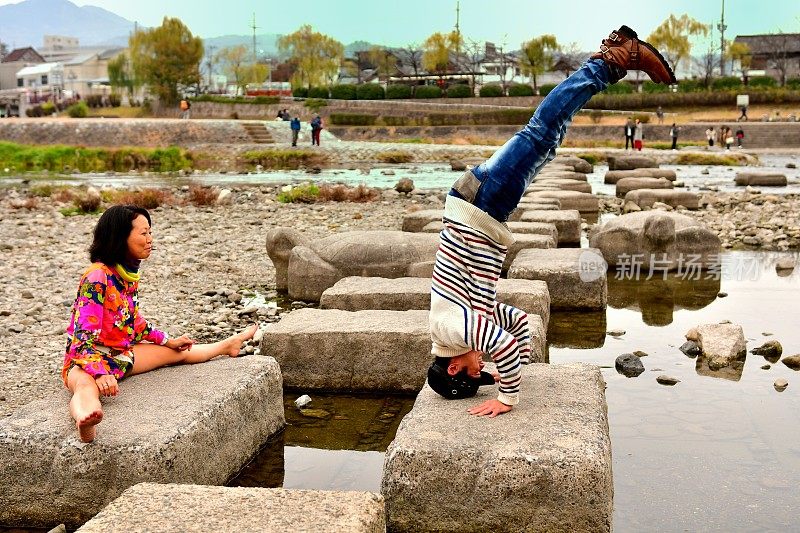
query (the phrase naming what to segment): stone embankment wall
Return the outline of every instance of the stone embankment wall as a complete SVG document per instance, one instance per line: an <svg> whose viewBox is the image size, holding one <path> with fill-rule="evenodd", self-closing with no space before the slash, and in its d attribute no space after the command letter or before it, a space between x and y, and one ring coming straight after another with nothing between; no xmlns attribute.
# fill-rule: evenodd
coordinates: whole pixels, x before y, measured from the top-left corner
<svg viewBox="0 0 800 533"><path fill-rule="evenodd" d="M474 136L486 139L506 139L519 130L521 126L505 126L489 125L487 126L422 126L392 127L330 126L329 131L342 140L379 141L406 138L429 138L438 139ZM735 132L740 126L745 134L743 144L745 148L800 148L800 123L765 123L759 122L737 123L732 121L728 126ZM568 129L567 140L616 140L624 142L622 125L573 125ZM679 142L706 142L705 131L711 125L717 130L721 124L694 123L680 126ZM670 124L659 125L645 124L644 129L644 144L646 148L649 141L670 142L669 132Z"/></svg>
<svg viewBox="0 0 800 533"><path fill-rule="evenodd" d="M0 121L0 140L24 144L56 144L90 146L116 146L149 147L186 146L201 143L238 143L251 142L249 137L241 122L226 120L215 120L133 119L9 119Z"/></svg>

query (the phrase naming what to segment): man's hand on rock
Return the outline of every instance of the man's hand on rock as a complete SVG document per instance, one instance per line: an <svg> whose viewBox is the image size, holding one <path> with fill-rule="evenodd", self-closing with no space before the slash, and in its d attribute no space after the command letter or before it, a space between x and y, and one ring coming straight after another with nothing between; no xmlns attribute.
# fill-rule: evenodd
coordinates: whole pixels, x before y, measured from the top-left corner
<svg viewBox="0 0 800 533"><path fill-rule="evenodd" d="M503 403L496 399L488 400L481 404L471 408L467 411L471 414L478 416L486 416L493 418L501 414L506 413L512 410L512 406Z"/></svg>

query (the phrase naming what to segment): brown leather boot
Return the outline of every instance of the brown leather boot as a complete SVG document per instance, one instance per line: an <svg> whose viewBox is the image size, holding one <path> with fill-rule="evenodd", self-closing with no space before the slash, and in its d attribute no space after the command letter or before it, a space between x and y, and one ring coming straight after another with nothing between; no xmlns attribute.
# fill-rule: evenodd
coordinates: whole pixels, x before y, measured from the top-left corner
<svg viewBox="0 0 800 533"><path fill-rule="evenodd" d="M646 42L638 39L637 33L624 24L619 30L611 32L608 38L603 40L599 51L590 58L600 58L625 70L639 70L645 72L655 83L673 84L677 82L673 71L661 54L653 46Z"/></svg>

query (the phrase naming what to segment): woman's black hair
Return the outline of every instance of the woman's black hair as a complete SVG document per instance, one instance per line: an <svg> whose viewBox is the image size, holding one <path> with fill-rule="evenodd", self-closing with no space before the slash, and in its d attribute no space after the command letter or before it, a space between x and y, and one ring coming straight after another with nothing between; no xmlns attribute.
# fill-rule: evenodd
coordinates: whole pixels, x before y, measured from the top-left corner
<svg viewBox="0 0 800 533"><path fill-rule="evenodd" d="M101 262L107 265L112 266L124 262L127 256L128 249L127 240L133 228L133 220L139 216L144 216L151 225L151 217L146 209L131 205L115 205L106 210L101 216L94 229L93 241L89 249L90 258L91 262Z"/></svg>

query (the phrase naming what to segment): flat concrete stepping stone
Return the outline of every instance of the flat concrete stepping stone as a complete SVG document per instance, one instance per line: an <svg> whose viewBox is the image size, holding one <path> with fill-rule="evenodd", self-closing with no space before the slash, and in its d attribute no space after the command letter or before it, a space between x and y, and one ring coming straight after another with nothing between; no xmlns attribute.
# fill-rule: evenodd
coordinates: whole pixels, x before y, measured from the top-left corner
<svg viewBox="0 0 800 533"><path fill-rule="evenodd" d="M521 251L507 273L509 278L541 280L546 282L550 293L552 309L604 309L607 302L607 279L604 260L598 249L560 248L559 249L539 250L530 249Z"/></svg>
<svg viewBox="0 0 800 533"><path fill-rule="evenodd" d="M302 532L383 533L385 529L384 501L382 495L366 492L291 490L277 488L221 487L213 486L142 483L127 490L100 513L78 530L81 533L106 533L110 531L177 531L189 533L262 531L267 532Z"/></svg>
<svg viewBox="0 0 800 533"><path fill-rule="evenodd" d="M554 178L563 179L570 179L585 182L587 181L587 175L584 173L571 171L557 170L549 170L549 166L548 169L546 169L537 175L536 179Z"/></svg>
<svg viewBox="0 0 800 533"><path fill-rule="evenodd" d="M619 198L624 198L627 193L634 190L643 189L673 189L673 182L665 178L630 177L621 179L616 184L616 196Z"/></svg>
<svg viewBox="0 0 800 533"><path fill-rule="evenodd" d="M593 165L584 159L574 156L557 156L547 167L548 169L555 166L564 166L571 167L574 171L586 174L593 172Z"/></svg>
<svg viewBox="0 0 800 533"><path fill-rule="evenodd" d="M604 184L615 184L621 179L631 177L641 177L664 178L674 182L677 178L675 170L656 168L638 168L640 169L628 170L615 170L607 171L604 177Z"/></svg>
<svg viewBox="0 0 800 533"><path fill-rule="evenodd" d="M427 310L392 311L388 310L366 310L353 312L330 309L315 309L307 308L291 312L277 323L266 326L261 345L262 352L276 358L280 364L285 386L292 389L352 392L417 392L425 382L427 369L433 359ZM540 316L528 315L533 338L531 360L544 361L545 334Z"/></svg>
<svg viewBox="0 0 800 533"><path fill-rule="evenodd" d="M516 209L520 211L520 218L521 214L525 210L535 210L556 211L560 209L559 207L553 205L547 204L542 204L528 200L522 199L518 205L518 209ZM561 192L556 189L545 189L543 190L538 190L535 192Z"/></svg>
<svg viewBox="0 0 800 533"><path fill-rule="evenodd" d="M556 243L558 242L558 233L555 225L551 223L529 222L507 222L506 225L513 234L534 234L545 235L553 238Z"/></svg>
<svg viewBox="0 0 800 533"><path fill-rule="evenodd" d="M544 198L558 198L563 209L568 210L577 210L581 213L595 213L599 212L599 198L594 194L583 192L561 190L563 191L545 191L530 193L526 198L533 200L538 200Z"/></svg>
<svg viewBox="0 0 800 533"><path fill-rule="evenodd" d="M444 400L426 385L420 393L412 410L402 421L394 441L387 450L381 490L386 502L387 530L397 532L444 531L487 531L498 532L581 531L606 532L611 530L613 495L611 452L603 378L598 367L584 364L555 365L533 364L523 367L520 401L510 412L493 419L468 415L467 408L497 396L496 387L481 387L476 397L460 400Z"/></svg>
<svg viewBox="0 0 800 533"><path fill-rule="evenodd" d="M103 400L104 419L97 427L97 438L90 444L81 443L68 410L69 393L64 391L22 407L0 422L0 453L3 458L3 475L0 479L0 524L24 527L49 527L60 522L75 527L89 519L129 487L145 481L171 482L221 485L238 472L270 437L284 427L283 392L280 369L273 358L250 356L237 358L222 358L202 364L166 368L125 379L118 397ZM141 518L141 509L135 506L130 511Z"/></svg>
<svg viewBox="0 0 800 533"><path fill-rule="evenodd" d="M508 248L505 260L503 264L502 270L506 272L520 251L528 249L543 249L556 248L557 244L557 240L545 235L528 233L513 235L514 241Z"/></svg>
<svg viewBox="0 0 800 533"><path fill-rule="evenodd" d="M628 192L625 196L625 203L631 202L642 209L652 207L657 201L668 205L674 208L681 206L691 210L700 209L701 196L697 193L671 189L639 189Z"/></svg>
<svg viewBox="0 0 800 533"><path fill-rule="evenodd" d="M655 158L637 155L626 155L624 156L610 156L607 158L609 167L609 170L633 170L639 168L658 168L659 166Z"/></svg>
<svg viewBox="0 0 800 533"><path fill-rule="evenodd" d="M741 172L737 172L735 179L735 184L739 186L787 186L787 179L786 175L777 173Z"/></svg>
<svg viewBox="0 0 800 533"><path fill-rule="evenodd" d="M441 222L444 214L444 209L435 209L431 210L423 210L410 213L403 217L402 227L402 231L407 232L422 232L424 227L429 223L437 221Z"/></svg>
<svg viewBox="0 0 800 533"><path fill-rule="evenodd" d="M556 186L558 190L575 191L587 193L591 193L592 191L591 185L587 182L570 179L549 178L535 180L531 189L534 193L536 188Z"/></svg>
<svg viewBox="0 0 800 533"><path fill-rule="evenodd" d="M580 243L581 233L581 219L579 211L575 210L544 211L536 210L525 210L520 219L521 222L531 222L550 223L555 225L558 233L558 245L571 244Z"/></svg>
<svg viewBox="0 0 800 533"><path fill-rule="evenodd" d="M415 309L422 310L430 310L431 280L422 278L405 278L389 279L373 277L349 277L341 280L323 293L320 303L322 309L336 309L348 311L375 310L386 310L403 311ZM542 281L515 279L499 279L497 286L497 301L511 305L531 314L540 316L546 331L550 315L550 298L546 283Z"/></svg>

